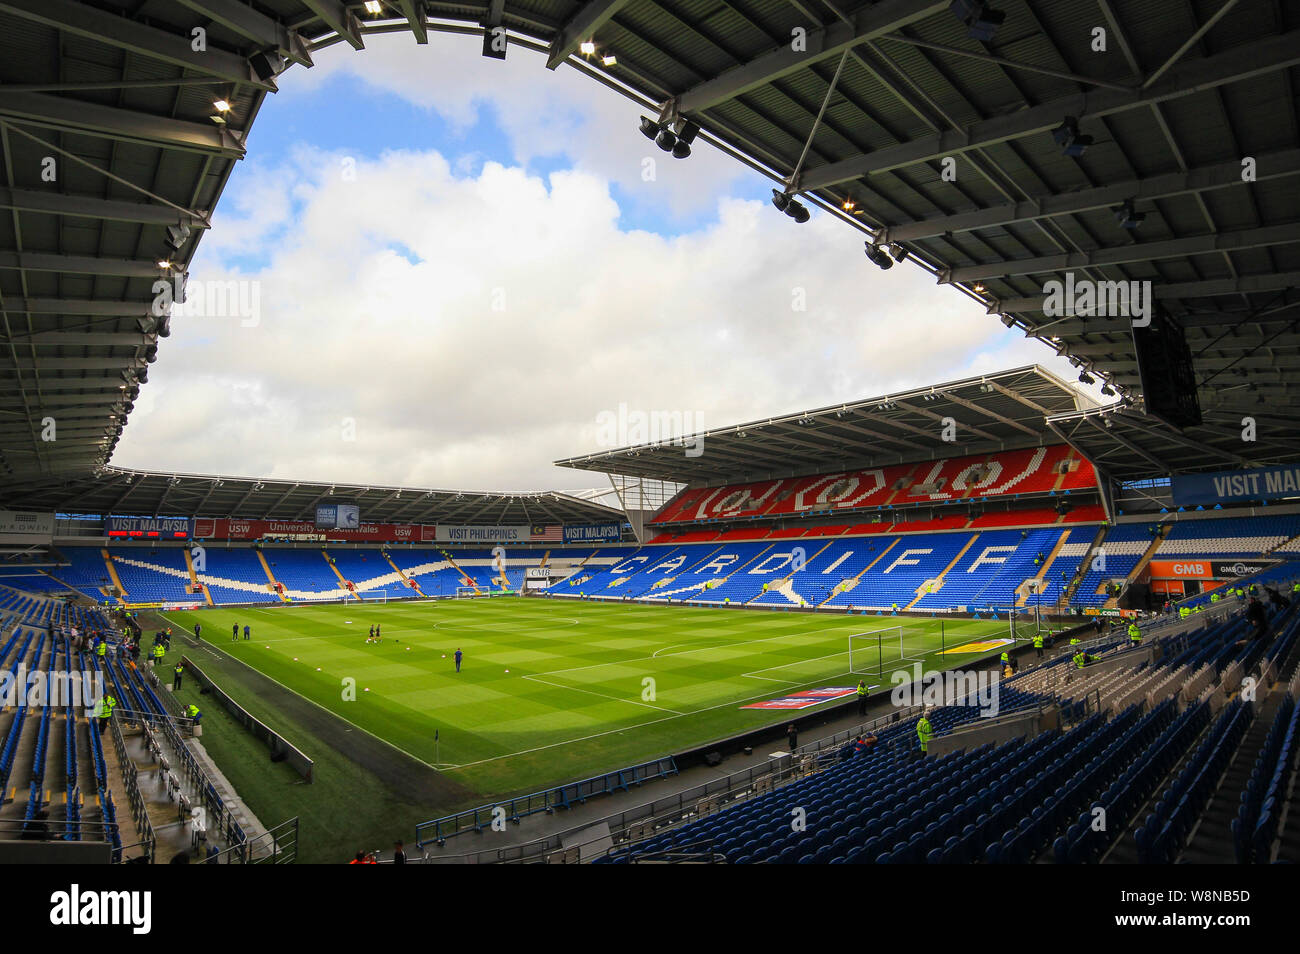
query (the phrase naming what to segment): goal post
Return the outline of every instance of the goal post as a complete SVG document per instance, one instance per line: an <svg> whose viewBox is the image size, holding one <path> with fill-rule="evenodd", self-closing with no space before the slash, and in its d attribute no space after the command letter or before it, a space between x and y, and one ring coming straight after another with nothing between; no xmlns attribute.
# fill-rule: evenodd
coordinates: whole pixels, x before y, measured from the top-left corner
<svg viewBox="0 0 1300 954"><path fill-rule="evenodd" d="M363 602L371 602L386 603L389 597L387 589L377 589L375 590L361 590L355 591L357 598Z"/></svg>
<svg viewBox="0 0 1300 954"><path fill-rule="evenodd" d="M903 626L893 626L871 631L849 635L849 669L852 674L882 676L885 663L902 663L905 658Z"/></svg>
<svg viewBox="0 0 1300 954"><path fill-rule="evenodd" d="M478 587L458 585L455 592L456 598L472 598L482 595L482 591Z"/></svg>

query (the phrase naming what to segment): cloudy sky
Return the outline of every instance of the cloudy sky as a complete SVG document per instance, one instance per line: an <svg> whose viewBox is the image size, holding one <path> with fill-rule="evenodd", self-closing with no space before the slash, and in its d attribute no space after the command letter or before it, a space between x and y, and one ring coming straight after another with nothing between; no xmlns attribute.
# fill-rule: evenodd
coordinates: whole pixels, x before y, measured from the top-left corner
<svg viewBox="0 0 1300 954"><path fill-rule="evenodd" d="M638 134L638 107L567 67L549 73L539 55L515 48L504 63L482 58L478 38L431 35L427 48L398 33L370 38L362 54L342 44L320 54L312 70L292 69L263 108L191 270L191 309L213 310L212 283L239 280L245 298L219 315L178 314L112 463L155 470L491 490L566 489L605 485L604 477L553 467L550 461L600 449L610 428L598 426L619 410L677 413L706 429L1039 361L1067 378L1069 366L912 265L881 272L864 259L859 233L823 214L800 226L770 206L768 181L701 143L689 160L676 161Z"/></svg>

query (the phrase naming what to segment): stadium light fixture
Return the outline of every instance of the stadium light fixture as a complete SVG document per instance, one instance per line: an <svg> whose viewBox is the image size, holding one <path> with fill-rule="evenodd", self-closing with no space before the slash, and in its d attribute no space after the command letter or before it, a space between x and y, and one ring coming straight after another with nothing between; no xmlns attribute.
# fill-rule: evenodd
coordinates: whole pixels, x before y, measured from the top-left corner
<svg viewBox="0 0 1300 954"><path fill-rule="evenodd" d="M894 263L894 261L884 250L868 241L864 243L866 256L873 263L883 270L887 270L891 268Z"/></svg>
<svg viewBox="0 0 1300 954"><path fill-rule="evenodd" d="M579 48L580 53L585 56L593 56L596 52L596 44L592 41L588 40L580 43Z"/></svg>
<svg viewBox="0 0 1300 954"><path fill-rule="evenodd" d="M1005 21L1006 15L1004 11L989 8L985 0L952 0L949 8L951 13L967 26L967 35L971 38L983 43L988 43L992 41L998 29Z"/></svg>
<svg viewBox="0 0 1300 954"><path fill-rule="evenodd" d="M157 265L161 270L167 270L171 268L173 264L168 260L165 259L157 261Z"/></svg>
<svg viewBox="0 0 1300 954"><path fill-rule="evenodd" d="M772 204L778 209L801 224L809 220L810 214L807 208L788 193L773 188Z"/></svg>
<svg viewBox="0 0 1300 954"><path fill-rule="evenodd" d="M889 248L889 252L891 256L895 261L900 263L907 259L909 252L905 247L898 243L892 243Z"/></svg>
<svg viewBox="0 0 1300 954"><path fill-rule="evenodd" d="M676 134L676 142L671 148L672 155L678 159L685 159L691 155L691 145L701 129L699 125L692 121L687 120L680 123Z"/></svg>
<svg viewBox="0 0 1300 954"><path fill-rule="evenodd" d="M602 65L608 68L617 65L617 57L613 54L607 54L602 57L601 61Z"/></svg>
<svg viewBox="0 0 1300 954"><path fill-rule="evenodd" d="M1080 133L1077 118L1072 116L1066 116L1061 125L1054 129L1052 134L1055 142L1061 147L1063 155L1077 158L1082 156L1095 140L1092 136Z"/></svg>
<svg viewBox="0 0 1300 954"><path fill-rule="evenodd" d="M1013 328L1015 324L1015 317L1009 314L1001 314L1000 319L1006 328Z"/></svg>
<svg viewBox="0 0 1300 954"><path fill-rule="evenodd" d="M366 0L364 7L366 12L372 15L379 15L382 11L382 6L379 0Z"/></svg>
<svg viewBox="0 0 1300 954"><path fill-rule="evenodd" d="M1113 211L1117 222L1121 227L1130 230L1134 230L1141 226L1145 219L1145 213L1136 212L1133 200L1125 200L1123 205Z"/></svg>
<svg viewBox="0 0 1300 954"><path fill-rule="evenodd" d="M1090 385L1095 383L1095 379L1085 370L1081 371L1078 380L1085 385Z"/></svg>
<svg viewBox="0 0 1300 954"><path fill-rule="evenodd" d="M1100 389L1100 393L1105 396L1114 396L1116 393L1109 383L1104 383Z"/></svg>
<svg viewBox="0 0 1300 954"><path fill-rule="evenodd" d="M846 198L841 205L842 208L845 212L854 213L856 205L852 198Z"/></svg>
<svg viewBox="0 0 1300 954"><path fill-rule="evenodd" d="M971 289L977 294L982 294L985 290L985 286L981 283L976 283Z"/></svg>
<svg viewBox="0 0 1300 954"><path fill-rule="evenodd" d="M229 102L223 98L218 98L213 102L213 106L218 112L223 113L230 111L231 107Z"/></svg>
<svg viewBox="0 0 1300 954"><path fill-rule="evenodd" d="M642 134L647 138L651 140L655 140L661 128L659 123L644 116L640 116L640 121L639 128Z"/></svg>
<svg viewBox="0 0 1300 954"><path fill-rule="evenodd" d="M176 225L167 227L167 241L173 248L178 249L187 241L191 233L190 227L183 222Z"/></svg>

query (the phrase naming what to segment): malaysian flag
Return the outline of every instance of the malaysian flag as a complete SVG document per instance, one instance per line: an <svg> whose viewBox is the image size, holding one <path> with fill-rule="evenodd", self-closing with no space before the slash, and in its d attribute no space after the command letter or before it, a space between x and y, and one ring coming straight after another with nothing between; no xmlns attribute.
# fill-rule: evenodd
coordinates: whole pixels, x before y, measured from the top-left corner
<svg viewBox="0 0 1300 954"><path fill-rule="evenodd" d="M534 525L531 529L530 542L548 542L559 543L563 541L562 525Z"/></svg>

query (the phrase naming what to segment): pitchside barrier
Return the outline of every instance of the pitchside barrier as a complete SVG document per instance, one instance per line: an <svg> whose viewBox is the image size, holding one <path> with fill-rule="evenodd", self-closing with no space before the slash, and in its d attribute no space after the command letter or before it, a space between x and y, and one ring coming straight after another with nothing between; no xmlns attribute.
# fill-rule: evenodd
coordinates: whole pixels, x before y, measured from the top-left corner
<svg viewBox="0 0 1300 954"><path fill-rule="evenodd" d="M269 747L272 761L285 761L309 783L313 781L314 762L280 735L248 712L228 695L187 657L182 656L182 664L200 686L222 703L228 712L255 737Z"/></svg>
<svg viewBox="0 0 1300 954"><path fill-rule="evenodd" d="M499 818L498 809L503 810L505 819L517 824L523 817L543 811L553 813L556 808L568 808L585 802L588 797L628 790L651 780L677 774L678 770L673 757L665 757L613 772L513 799L503 801L419 824L416 828L416 846L422 848L431 844L443 845L447 839L469 831L481 832Z"/></svg>

